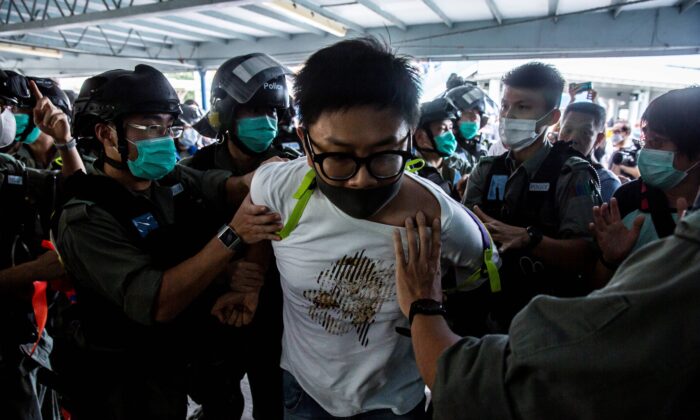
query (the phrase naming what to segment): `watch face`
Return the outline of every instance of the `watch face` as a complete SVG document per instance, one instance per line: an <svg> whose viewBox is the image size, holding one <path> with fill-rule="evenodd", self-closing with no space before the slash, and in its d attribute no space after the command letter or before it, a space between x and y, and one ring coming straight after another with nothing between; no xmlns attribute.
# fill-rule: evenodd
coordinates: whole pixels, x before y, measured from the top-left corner
<svg viewBox="0 0 700 420"><path fill-rule="evenodd" d="M230 247L234 242L237 238L235 234L232 229L230 229L230 228L226 230L221 234L220 239L223 243Z"/></svg>

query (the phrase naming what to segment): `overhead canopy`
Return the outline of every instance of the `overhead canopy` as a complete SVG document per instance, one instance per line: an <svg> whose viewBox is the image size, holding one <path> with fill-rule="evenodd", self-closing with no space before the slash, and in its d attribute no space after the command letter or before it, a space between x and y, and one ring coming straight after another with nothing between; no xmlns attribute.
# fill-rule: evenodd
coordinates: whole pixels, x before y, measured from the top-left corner
<svg viewBox="0 0 700 420"><path fill-rule="evenodd" d="M0 68L45 76L60 75L90 75L112 68L132 68L138 62L150 63L164 71L177 71L215 68L229 57L254 52L265 52L290 65L298 64L319 48L346 38L365 35L381 37L402 53L430 60L481 60L485 59L632 56L700 53L700 7L695 7L697 0L338 0L165 0L0 0Z"/></svg>

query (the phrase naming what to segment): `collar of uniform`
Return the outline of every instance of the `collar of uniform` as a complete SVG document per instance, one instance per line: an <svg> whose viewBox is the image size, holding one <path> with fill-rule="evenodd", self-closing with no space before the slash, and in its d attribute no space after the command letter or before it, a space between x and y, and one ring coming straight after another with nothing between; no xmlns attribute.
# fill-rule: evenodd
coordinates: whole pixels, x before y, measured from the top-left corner
<svg viewBox="0 0 700 420"><path fill-rule="evenodd" d="M506 161L511 174L522 167L528 175L528 178L532 178L540 167L548 154L552 147L551 143L545 140L542 148L541 148L533 155L528 159L522 163L520 167L516 167L516 161L511 157L512 151L509 150Z"/></svg>

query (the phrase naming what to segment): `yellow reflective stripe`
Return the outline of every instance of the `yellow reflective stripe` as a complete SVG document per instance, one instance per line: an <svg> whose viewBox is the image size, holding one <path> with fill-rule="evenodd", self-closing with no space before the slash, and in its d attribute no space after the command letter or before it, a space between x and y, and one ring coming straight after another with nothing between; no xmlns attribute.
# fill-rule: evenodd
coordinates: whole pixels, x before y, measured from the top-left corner
<svg viewBox="0 0 700 420"><path fill-rule="evenodd" d="M297 227L299 221L313 193L313 189L309 189L315 178L315 174L314 170L310 170L305 176L301 184L292 197L299 200L298 201L283 228L277 234L283 239L289 236L293 230Z"/></svg>
<svg viewBox="0 0 700 420"><path fill-rule="evenodd" d="M424 160L420 158L416 158L408 161L405 166L405 170L409 171L407 172L415 173L422 169L425 165L425 161Z"/></svg>

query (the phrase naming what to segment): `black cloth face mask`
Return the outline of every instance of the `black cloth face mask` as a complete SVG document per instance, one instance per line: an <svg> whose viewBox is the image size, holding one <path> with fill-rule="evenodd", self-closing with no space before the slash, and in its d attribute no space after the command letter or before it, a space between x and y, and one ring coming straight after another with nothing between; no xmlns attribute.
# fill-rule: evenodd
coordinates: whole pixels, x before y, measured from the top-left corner
<svg viewBox="0 0 700 420"><path fill-rule="evenodd" d="M374 215L387 205L399 192L403 175L401 174L395 182L375 188L367 189L356 189L329 185L317 174L316 179L316 183L323 194L330 200L332 204L351 217L359 219L365 219Z"/></svg>

